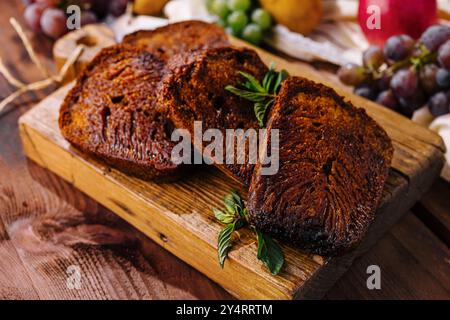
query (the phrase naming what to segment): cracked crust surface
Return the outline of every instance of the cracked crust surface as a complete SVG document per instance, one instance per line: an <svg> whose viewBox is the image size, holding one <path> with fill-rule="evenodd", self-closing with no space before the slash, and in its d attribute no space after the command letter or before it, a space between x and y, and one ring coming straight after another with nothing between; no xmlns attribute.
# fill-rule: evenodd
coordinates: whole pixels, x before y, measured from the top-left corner
<svg viewBox="0 0 450 320"><path fill-rule="evenodd" d="M281 90L269 115L267 126L268 130L279 129L280 141L279 149L280 165L278 173L271 176L261 176L261 164L257 164L251 183L248 202L249 213L252 223L259 229L315 253L327 255L339 254L355 247L361 240L373 219L380 200L393 154L393 148L390 140L385 131L361 109L353 106L344 100L332 89L303 78L291 77L283 83Z"/></svg>
<svg viewBox="0 0 450 320"><path fill-rule="evenodd" d="M172 125L167 116L167 108L159 104L156 98L156 94L165 71L165 63L147 51L124 45L116 45L102 50L87 67L65 99L60 110L59 124L63 135L72 145L84 152L96 157L125 172L145 179L174 180L182 168L171 161L171 151L174 145L170 140Z"/></svg>
<svg viewBox="0 0 450 320"><path fill-rule="evenodd" d="M168 64L173 71L163 84L162 98L169 108L171 117L176 127L188 130L194 139L194 121L201 122L203 133L209 129L220 129L224 138L222 146L226 146L226 129L259 129L253 108L253 103L239 97L225 90L226 85L237 85L244 79L238 73L238 71L248 72L261 81L268 69L254 50L246 49L239 49L231 47L226 47L206 50L193 55L189 54L175 56ZM236 161L232 164L218 164L218 158L214 153L208 158L212 159L218 168L229 176L248 186L250 181L254 165L248 162L248 152L249 144L245 142L245 157L240 165ZM204 141L202 147L204 149L212 142ZM235 144L234 152L237 156L237 144ZM229 155L229 150L225 150L224 159L227 154Z"/></svg>
<svg viewBox="0 0 450 320"><path fill-rule="evenodd" d="M173 56L180 53L227 46L230 44L227 36L223 29L217 25L200 21L191 20L170 24L166 26L158 28L154 30L140 30L125 36L122 43L136 45L142 47L164 60L168 60Z"/></svg>

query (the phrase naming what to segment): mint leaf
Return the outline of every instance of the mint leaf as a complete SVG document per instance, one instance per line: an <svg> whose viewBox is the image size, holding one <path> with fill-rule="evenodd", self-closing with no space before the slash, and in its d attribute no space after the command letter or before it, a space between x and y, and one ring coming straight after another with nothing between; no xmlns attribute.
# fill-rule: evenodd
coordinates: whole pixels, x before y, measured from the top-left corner
<svg viewBox="0 0 450 320"><path fill-rule="evenodd" d="M225 89L238 96L254 103L254 110L256 118L260 127L264 127L265 118L267 111L273 103L282 83L288 76L287 70L282 70L279 72L275 71L273 62L270 66L269 70L265 75L262 81L262 85L254 76L239 70L239 74L245 78L245 82L240 85L244 88L237 88L231 85L226 86Z"/></svg>
<svg viewBox="0 0 450 320"><path fill-rule="evenodd" d="M217 220L224 224L228 224L232 223L235 219L236 218L235 214L232 214L228 212L225 212L221 210L214 208L213 207L213 212Z"/></svg>
<svg viewBox="0 0 450 320"><path fill-rule="evenodd" d="M232 233L249 224L248 215L248 211L239 195L236 191L232 190L229 194L224 197L225 210L213 208L214 214L217 220L226 225L220 232L218 236L218 260L221 267L223 269L225 261L232 246ZM257 236L258 242L258 248L257 255L258 259L262 261L274 275L279 273L284 263L284 256L281 247L271 237L252 227Z"/></svg>
<svg viewBox="0 0 450 320"><path fill-rule="evenodd" d="M232 234L235 230L235 222L225 226L220 232L218 236L218 258L221 269L222 267L223 269L225 260L232 245L231 242L231 236Z"/></svg>
<svg viewBox="0 0 450 320"><path fill-rule="evenodd" d="M255 115L258 121L259 126L262 127L264 126L265 119L268 108L271 106L274 101L274 99L270 99L264 103L259 103L259 102L254 104L254 109Z"/></svg>
<svg viewBox="0 0 450 320"><path fill-rule="evenodd" d="M267 93L267 91L265 89L259 82L256 78L249 74L241 71L239 71L239 74L244 77L247 81L243 84L246 88L256 92L263 93Z"/></svg>
<svg viewBox="0 0 450 320"><path fill-rule="evenodd" d="M278 243L273 240L270 236L265 234L260 231L255 229L258 239L258 247L257 258L263 262L268 268L272 274L277 275L280 271L284 263L284 255L282 250Z"/></svg>

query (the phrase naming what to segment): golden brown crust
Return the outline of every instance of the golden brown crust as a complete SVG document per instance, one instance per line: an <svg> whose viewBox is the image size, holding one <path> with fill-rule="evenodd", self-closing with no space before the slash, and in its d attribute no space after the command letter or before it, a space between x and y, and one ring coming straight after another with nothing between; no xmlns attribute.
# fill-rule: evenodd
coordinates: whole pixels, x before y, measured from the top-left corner
<svg viewBox="0 0 450 320"><path fill-rule="evenodd" d="M173 180L179 175L181 167L172 163L170 156L174 144L170 141L171 123L167 116L167 108L158 104L156 96L161 79L165 71L165 63L145 50L141 50L125 45L116 45L102 50L87 67L65 99L60 110L59 124L63 135L70 143L82 151L96 157L121 170L144 179Z"/></svg>
<svg viewBox="0 0 450 320"><path fill-rule="evenodd" d="M388 173L393 153L393 148L390 140L384 130L361 109L353 107L350 103L346 102L330 88L302 78L292 77L285 81L268 118L267 130L279 129L280 137L280 167L278 173L272 176L261 176L261 164L256 165L249 192L248 208L252 223L261 230L288 241L302 248L321 254L332 255L344 252L356 246L361 240L374 217Z"/></svg>
<svg viewBox="0 0 450 320"><path fill-rule="evenodd" d="M174 122L176 127L186 129L190 132L192 139L194 135L194 121L201 121L203 132L209 129L220 129L224 137L226 137L225 129L259 129L253 109L253 103L243 99L225 90L226 85L236 85L243 80L238 71L246 72L261 80L268 69L253 50L225 47L202 51L194 55L190 54L176 56L169 63L172 72L163 85L162 98L169 108L171 118ZM250 180L254 165L245 160L245 164L216 164L219 169L244 184L249 185ZM211 142L203 142L204 149ZM218 163L215 157L213 162Z"/></svg>
<svg viewBox="0 0 450 320"><path fill-rule="evenodd" d="M153 30L141 30L125 36L122 43L135 45L143 47L147 50L166 61L173 56L180 53L205 49L221 47L229 45L228 37L222 28L217 25L200 21L191 20L175 23Z"/></svg>

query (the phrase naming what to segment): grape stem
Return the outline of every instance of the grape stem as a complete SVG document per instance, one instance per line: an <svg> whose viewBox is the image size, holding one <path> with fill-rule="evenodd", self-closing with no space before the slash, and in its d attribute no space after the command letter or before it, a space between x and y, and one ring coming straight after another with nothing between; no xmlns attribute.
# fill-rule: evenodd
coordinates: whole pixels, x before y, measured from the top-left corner
<svg viewBox="0 0 450 320"><path fill-rule="evenodd" d="M423 66L432 62L435 62L437 58L437 54L429 51L422 43L419 47L420 55L411 57L397 62L392 65L383 71L374 73L374 79L380 79L385 75L392 76L395 72L408 66L412 66L415 72L418 72ZM382 73L386 71L386 74Z"/></svg>

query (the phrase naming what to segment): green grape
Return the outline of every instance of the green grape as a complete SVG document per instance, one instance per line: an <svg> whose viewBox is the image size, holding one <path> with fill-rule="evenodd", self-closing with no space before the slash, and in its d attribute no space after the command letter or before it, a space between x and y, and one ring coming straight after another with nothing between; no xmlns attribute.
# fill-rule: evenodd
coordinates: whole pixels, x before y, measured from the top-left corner
<svg viewBox="0 0 450 320"><path fill-rule="evenodd" d="M233 36L238 37L240 36L240 33L235 31L232 27L226 27L225 29L226 33Z"/></svg>
<svg viewBox="0 0 450 320"><path fill-rule="evenodd" d="M247 15L242 11L237 11L233 12L228 16L227 21L228 26L232 28L235 32L236 33L240 33L244 28L247 25L248 21Z"/></svg>
<svg viewBox="0 0 450 320"><path fill-rule="evenodd" d="M253 22L259 25L262 30L266 30L271 28L272 24L272 21L271 16L269 12L263 9L259 8L258 8L253 11L253 12L251 16Z"/></svg>
<svg viewBox="0 0 450 320"><path fill-rule="evenodd" d="M247 41L256 45L257 45L262 41L263 37L263 33L259 25L258 25L254 23L251 23L245 27L242 34L242 38Z"/></svg>
<svg viewBox="0 0 450 320"><path fill-rule="evenodd" d="M211 13L212 13L216 15L220 18L224 19L228 16L229 12L229 11L226 0L214 0L211 6Z"/></svg>
<svg viewBox="0 0 450 320"><path fill-rule="evenodd" d="M217 22L218 25L224 28L227 27L227 23L226 20L219 18Z"/></svg>
<svg viewBox="0 0 450 320"><path fill-rule="evenodd" d="M245 11L249 9L251 5L251 0L227 0L228 8L233 11Z"/></svg>

